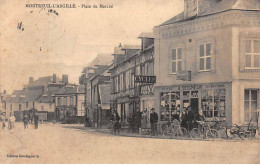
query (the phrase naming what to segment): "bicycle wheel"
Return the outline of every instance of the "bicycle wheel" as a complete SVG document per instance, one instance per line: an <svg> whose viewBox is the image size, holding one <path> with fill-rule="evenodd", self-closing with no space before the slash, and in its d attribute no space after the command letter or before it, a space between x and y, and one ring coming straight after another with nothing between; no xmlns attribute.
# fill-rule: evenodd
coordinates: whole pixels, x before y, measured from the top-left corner
<svg viewBox="0 0 260 167"><path fill-rule="evenodd" d="M187 131L185 128L181 127L178 132L177 135L177 137L182 139L187 137L188 132Z"/></svg>
<svg viewBox="0 0 260 167"><path fill-rule="evenodd" d="M219 130L218 128L219 135L220 133L220 138L224 139L228 139L229 138L227 129L225 128L220 128Z"/></svg>
<svg viewBox="0 0 260 167"><path fill-rule="evenodd" d="M170 137L168 127L164 127L163 129L162 127L162 134L164 138L169 138Z"/></svg>
<svg viewBox="0 0 260 167"><path fill-rule="evenodd" d="M213 129L209 129L206 133L206 138L214 139L218 139L220 136L219 132L217 130Z"/></svg>
<svg viewBox="0 0 260 167"><path fill-rule="evenodd" d="M200 136L198 128L193 128L190 133L190 136L192 140L202 139L201 138L201 134Z"/></svg>

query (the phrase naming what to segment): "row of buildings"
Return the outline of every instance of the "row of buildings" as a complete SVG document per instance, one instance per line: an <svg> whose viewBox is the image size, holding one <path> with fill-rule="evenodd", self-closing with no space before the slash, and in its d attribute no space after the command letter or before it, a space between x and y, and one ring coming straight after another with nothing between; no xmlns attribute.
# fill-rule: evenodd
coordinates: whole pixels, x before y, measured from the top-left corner
<svg viewBox="0 0 260 167"><path fill-rule="evenodd" d="M141 39L141 46L120 45L114 49L112 62L108 62L106 66L86 67L81 77L82 84L86 86L85 99L86 113L95 126L100 126L108 120L111 112L118 111L122 123L127 123L130 116L138 110L149 112L154 107L159 117L159 124L172 120L173 113L179 113L190 105L192 112L202 111L208 121L216 120L224 121L228 124L236 123L241 124L251 121L259 125L260 99L260 11L260 0L184 0L184 11L165 22L155 27L153 33L143 33L137 38Z"/></svg>
<svg viewBox="0 0 260 167"><path fill-rule="evenodd" d="M138 38L142 41L140 46L128 45L120 45L114 48L113 54L99 54L88 66L83 68L82 74L79 79L80 85L70 85L65 78L58 82L55 75L43 85L34 85L32 81L23 90L14 92L11 96L3 97L2 101L6 101L4 108L11 111L26 109L32 107L40 111L50 110L55 120L63 118L67 115L81 116L86 115L94 127L100 127L108 125L112 112L119 112L122 124L127 124L131 115L138 110L150 112L153 107L159 116L159 124L172 120L175 113L179 113L189 106L194 113L202 110L208 121L217 120L224 121L229 124L235 123L242 124L251 121L259 125L260 96L260 0L184 0L184 11L165 22L155 27L152 33L141 33Z"/></svg>
<svg viewBox="0 0 260 167"><path fill-rule="evenodd" d="M68 81L68 75L63 75L61 80L54 73L53 76L41 77L36 80L32 77L29 78L29 83L21 90L16 90L10 95L3 91L1 94L1 111L6 112L8 116L11 113L15 114L17 120L22 120L24 111L31 111L35 110L39 111L40 119L43 120L50 120L63 121L66 115L69 116L84 116L84 86L70 84Z"/></svg>

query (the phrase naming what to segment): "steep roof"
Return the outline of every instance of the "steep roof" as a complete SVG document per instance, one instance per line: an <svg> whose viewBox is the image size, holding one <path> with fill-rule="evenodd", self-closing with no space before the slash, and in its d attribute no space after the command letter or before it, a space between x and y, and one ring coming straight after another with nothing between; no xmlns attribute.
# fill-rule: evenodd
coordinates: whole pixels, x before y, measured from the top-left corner
<svg viewBox="0 0 260 167"><path fill-rule="evenodd" d="M139 38L154 38L154 33L150 32L145 32L141 33L138 37Z"/></svg>
<svg viewBox="0 0 260 167"><path fill-rule="evenodd" d="M54 102L54 98L53 95L58 92L61 88L57 87L50 87L52 88L47 88L44 92L37 100L37 102L42 103L47 103Z"/></svg>
<svg viewBox="0 0 260 167"><path fill-rule="evenodd" d="M85 86L83 85L75 85L77 86L62 87L59 91L56 91L58 92L54 94L56 95L61 95L74 94L81 93L85 93Z"/></svg>
<svg viewBox="0 0 260 167"><path fill-rule="evenodd" d="M211 0L211 5L210 5L205 9L202 12L199 8L199 13L197 16L190 18L184 18L184 12L182 12L172 18L161 24L158 26L162 26L178 22L182 21L189 20L193 19L197 17L201 17L205 16L222 12L229 10L260 10L260 0L217 0L213 1ZM213 2L215 3L212 3Z"/></svg>
<svg viewBox="0 0 260 167"><path fill-rule="evenodd" d="M23 90L15 90L11 96L6 99L7 102L12 103L21 103L33 101L36 101L37 98L39 98L39 96L43 93L42 89L38 89L34 90L25 89Z"/></svg>
<svg viewBox="0 0 260 167"><path fill-rule="evenodd" d="M110 54L98 54L94 60L90 63L89 62L88 67L93 67L97 65L109 65L111 62L113 58Z"/></svg>
<svg viewBox="0 0 260 167"><path fill-rule="evenodd" d="M183 20L184 20L184 12L181 12L181 13L168 20L161 24L159 25L161 26L166 25L177 22Z"/></svg>

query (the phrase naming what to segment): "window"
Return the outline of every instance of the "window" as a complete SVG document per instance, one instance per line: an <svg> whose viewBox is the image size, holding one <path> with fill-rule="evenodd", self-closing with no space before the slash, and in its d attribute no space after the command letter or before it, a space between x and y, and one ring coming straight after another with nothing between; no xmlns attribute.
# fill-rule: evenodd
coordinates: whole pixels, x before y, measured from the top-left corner
<svg viewBox="0 0 260 167"><path fill-rule="evenodd" d="M126 73L123 73L122 75L123 85L122 89L125 90L126 90Z"/></svg>
<svg viewBox="0 0 260 167"><path fill-rule="evenodd" d="M61 105L61 98L59 96L58 101L58 105Z"/></svg>
<svg viewBox="0 0 260 167"><path fill-rule="evenodd" d="M201 44L199 47L199 70L202 71L207 71L211 70L211 64L212 54L212 50L211 43L207 43L209 44Z"/></svg>
<svg viewBox="0 0 260 167"><path fill-rule="evenodd" d="M44 106L41 106L41 111L44 111Z"/></svg>
<svg viewBox="0 0 260 167"><path fill-rule="evenodd" d="M70 97L70 105L74 105L74 101L73 97Z"/></svg>
<svg viewBox="0 0 260 167"><path fill-rule="evenodd" d="M258 90L254 90L246 89L244 93L244 120L245 122L249 122L251 120L253 122L257 122L257 109L258 105L257 107L258 94Z"/></svg>
<svg viewBox="0 0 260 167"><path fill-rule="evenodd" d="M12 111L12 103L10 106L10 111Z"/></svg>
<svg viewBox="0 0 260 167"><path fill-rule="evenodd" d="M64 99L64 101L63 105L67 105L67 97L64 97L63 101Z"/></svg>
<svg viewBox="0 0 260 167"><path fill-rule="evenodd" d="M19 104L19 111L23 110L22 109L22 104Z"/></svg>
<svg viewBox="0 0 260 167"><path fill-rule="evenodd" d="M167 92L161 93L160 102L161 103L160 106L161 121L168 121L173 120L173 116L171 116L175 113L173 112L177 112L177 114L180 114L180 92L179 91L175 92Z"/></svg>
<svg viewBox="0 0 260 167"><path fill-rule="evenodd" d="M213 90L203 90L202 93L202 102L201 107L203 111L204 116L207 118L225 117L225 103L226 93L225 89L217 89Z"/></svg>
<svg viewBox="0 0 260 167"><path fill-rule="evenodd" d="M249 39L244 41L244 50L243 48L244 53L242 53L244 57L245 63L245 69L260 69L260 40L253 39Z"/></svg>
<svg viewBox="0 0 260 167"><path fill-rule="evenodd" d="M28 102L26 102L26 108L28 108Z"/></svg>
<svg viewBox="0 0 260 167"><path fill-rule="evenodd" d="M182 48L174 48L176 49L172 49L171 66L172 64L171 73L174 74L175 74L182 71Z"/></svg>
<svg viewBox="0 0 260 167"><path fill-rule="evenodd" d="M118 78L118 82L117 82L118 84L117 89L118 87L117 92L120 92L120 76L122 75L118 75L117 78Z"/></svg>

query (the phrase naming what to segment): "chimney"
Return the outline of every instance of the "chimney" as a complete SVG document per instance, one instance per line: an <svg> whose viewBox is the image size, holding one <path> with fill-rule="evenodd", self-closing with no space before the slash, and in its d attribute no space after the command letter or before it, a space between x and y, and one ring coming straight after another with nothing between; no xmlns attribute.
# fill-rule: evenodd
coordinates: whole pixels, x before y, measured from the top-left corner
<svg viewBox="0 0 260 167"><path fill-rule="evenodd" d="M57 82L56 78L56 74L53 74L53 83L56 83Z"/></svg>
<svg viewBox="0 0 260 167"><path fill-rule="evenodd" d="M33 77L29 77L29 84L31 84L34 80L34 78Z"/></svg>
<svg viewBox="0 0 260 167"><path fill-rule="evenodd" d="M62 78L62 83L68 84L68 75L64 75L63 73Z"/></svg>

